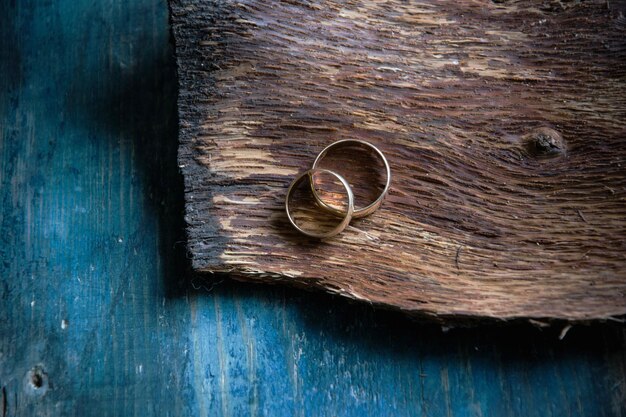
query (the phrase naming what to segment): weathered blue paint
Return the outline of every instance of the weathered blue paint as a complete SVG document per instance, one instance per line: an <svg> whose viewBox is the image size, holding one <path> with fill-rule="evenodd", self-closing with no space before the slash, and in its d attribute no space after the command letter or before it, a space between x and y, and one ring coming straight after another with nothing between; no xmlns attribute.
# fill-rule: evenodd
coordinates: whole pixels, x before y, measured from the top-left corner
<svg viewBox="0 0 626 417"><path fill-rule="evenodd" d="M621 325L574 327L562 342L557 337L560 329L538 330L525 325L444 331L433 325L420 325L392 312L377 312L367 306L294 290L225 283L210 291L188 289L182 229L182 183L176 163L176 81L164 0L0 0L0 416L54 415L229 416L621 416L626 414L624 333Z"/></svg>

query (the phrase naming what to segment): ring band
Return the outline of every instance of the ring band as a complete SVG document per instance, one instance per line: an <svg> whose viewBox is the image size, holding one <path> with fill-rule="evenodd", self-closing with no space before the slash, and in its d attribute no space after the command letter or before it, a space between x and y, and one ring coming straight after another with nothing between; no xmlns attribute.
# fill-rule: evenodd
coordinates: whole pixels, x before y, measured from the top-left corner
<svg viewBox="0 0 626 417"><path fill-rule="evenodd" d="M361 218L369 215L379 208L389 190L391 182L391 170L388 161L380 150L372 144L361 140L353 139L347 139L345 140L340 140L329 145L321 151L313 163L311 171L316 170L319 163L328 152L334 148L347 144L354 144L362 146L374 151L384 163L386 175L386 182L383 190L376 200L367 206L359 209L355 209L351 218ZM315 187L311 176L310 181L313 196L322 209L337 216L341 217L345 216L345 212L337 208L331 206L322 200Z"/></svg>
<svg viewBox="0 0 626 417"><path fill-rule="evenodd" d="M294 179L288 189L285 201L285 209L289 220L294 227L300 232L310 237L321 239L332 237L342 232L350 222L353 217L354 209L354 196L348 182L340 175L332 171L325 169L313 168L304 172ZM336 227L329 231L324 233L317 233L305 230L298 226L291 214L289 201L292 193L294 190L303 180L308 179L312 184L312 177L317 173L326 173L332 175L338 179L346 190L348 198L348 207L347 211L343 211L337 210L342 218L341 222ZM317 196L315 201L319 203L320 200Z"/></svg>

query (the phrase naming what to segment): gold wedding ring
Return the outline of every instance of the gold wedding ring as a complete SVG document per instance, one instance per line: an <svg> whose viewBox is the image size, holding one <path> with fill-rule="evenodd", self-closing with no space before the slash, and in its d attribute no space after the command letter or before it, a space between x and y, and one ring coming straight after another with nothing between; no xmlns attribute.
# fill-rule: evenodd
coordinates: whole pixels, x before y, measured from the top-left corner
<svg viewBox="0 0 626 417"><path fill-rule="evenodd" d="M346 180L338 174L332 171L324 169L317 169L313 168L297 176L288 188L285 204L285 208L290 222L298 231L310 237L321 239L330 238L342 232L350 222L353 216L354 208L354 196L351 188ZM313 181L313 174L326 173L331 175L338 179L346 191L348 199L347 211L342 212L342 219L340 223L331 230L327 232L319 233L306 230L298 225L292 215L290 208L290 198L293 192L302 181L306 180Z"/></svg>
<svg viewBox="0 0 626 417"><path fill-rule="evenodd" d="M313 163L312 168L298 175L293 181L288 188L285 202L285 209L289 220L295 229L307 236L322 239L333 237L342 232L348 225L353 218L361 218L369 215L376 211L381 205L390 188L391 180L391 171L389 163L382 152L375 146L365 141L353 139L340 140L329 145L320 152ZM354 204L354 196L350 185L342 176L335 172L328 169L319 168L320 161L331 151L339 147L350 145L356 145L367 149L375 153L383 162L385 169L386 179L384 188L378 197L368 205L359 209L355 209ZM308 180L316 205L324 211L341 218L341 220L333 229L326 232L317 232L304 229L296 223L291 211L290 202L293 192L304 180ZM341 209L334 207L322 200L315 186L313 179L314 175L324 173L334 176L342 185L346 191L348 199L347 209Z"/></svg>
<svg viewBox="0 0 626 417"><path fill-rule="evenodd" d="M361 208L355 208L352 218L360 218L368 216L377 210L380 206L389 190L391 182L391 172L389 164L383 153L375 146L365 141L352 139L348 139L335 142L329 145L319 153L312 166L313 169L317 168L321 160L331 151L340 147L354 145L360 146L372 151L381 159L385 167L386 179L384 188L378 197L371 203L365 207ZM317 191L312 180L310 182L313 195L316 201L322 209L337 216L343 216L343 211L328 204L322 200Z"/></svg>

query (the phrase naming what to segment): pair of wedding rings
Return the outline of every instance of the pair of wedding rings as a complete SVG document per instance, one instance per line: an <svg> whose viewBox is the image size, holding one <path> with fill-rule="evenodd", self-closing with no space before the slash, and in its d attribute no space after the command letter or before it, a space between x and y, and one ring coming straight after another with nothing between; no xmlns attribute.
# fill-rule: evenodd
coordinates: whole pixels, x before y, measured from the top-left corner
<svg viewBox="0 0 626 417"><path fill-rule="evenodd" d="M353 218L361 218L370 215L379 208L390 187L391 179L391 171L388 161L380 150L370 143L360 140L348 139L332 143L321 151L313 163L312 168L298 175L293 181L288 189L285 202L285 209L290 222L295 229L307 236L320 239L330 238L342 232L348 225ZM374 153L383 162L386 176L384 188L377 198L367 206L360 208L355 208L353 191L347 180L336 172L327 169L319 168L321 160L331 151L344 146L357 146L362 147ZM330 230L321 232L307 230L298 225L293 216L290 200L295 189L305 180L309 181L312 194L316 204L320 209L342 219L340 223ZM323 200L314 184L314 179L315 174L325 174L333 176L343 187L347 196L347 207L343 209L334 207Z"/></svg>

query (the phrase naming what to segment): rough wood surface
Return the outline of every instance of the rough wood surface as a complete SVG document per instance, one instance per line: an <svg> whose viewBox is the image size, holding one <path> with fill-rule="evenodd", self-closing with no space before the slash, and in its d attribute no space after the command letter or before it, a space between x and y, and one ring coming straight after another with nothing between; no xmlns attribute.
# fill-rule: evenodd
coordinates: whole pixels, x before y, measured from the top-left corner
<svg viewBox="0 0 626 417"><path fill-rule="evenodd" d="M622 3L612 6L606 2L506 1L265 1L175 1L171 4L178 59L180 134L179 161L185 176L189 247L195 268L202 271L230 271L239 279L283 283L318 288L368 302L437 316L546 317L579 320L611 317L626 314L626 31ZM386 203L375 215L355 223L334 240L318 244L291 231L283 211L284 192L292 178L307 167L324 145L341 138L362 138L379 146L388 156L395 178Z"/></svg>

